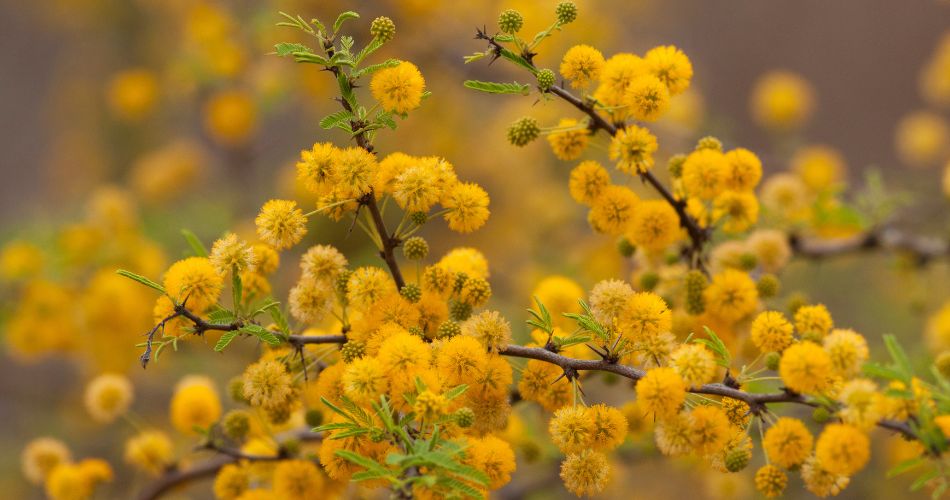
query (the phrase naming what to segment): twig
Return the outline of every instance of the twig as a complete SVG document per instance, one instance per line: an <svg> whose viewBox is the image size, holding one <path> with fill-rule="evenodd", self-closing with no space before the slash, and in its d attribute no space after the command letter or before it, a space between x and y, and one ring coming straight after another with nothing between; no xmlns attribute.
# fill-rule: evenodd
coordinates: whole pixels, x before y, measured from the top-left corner
<svg viewBox="0 0 950 500"><path fill-rule="evenodd" d="M791 248L796 255L815 260L823 259L842 255L879 250L902 252L912 256L916 264L923 266L934 260L950 257L950 243L939 238L910 235L894 228L882 228L870 230L852 237L829 240L807 239L795 234L789 236L789 243Z"/></svg>

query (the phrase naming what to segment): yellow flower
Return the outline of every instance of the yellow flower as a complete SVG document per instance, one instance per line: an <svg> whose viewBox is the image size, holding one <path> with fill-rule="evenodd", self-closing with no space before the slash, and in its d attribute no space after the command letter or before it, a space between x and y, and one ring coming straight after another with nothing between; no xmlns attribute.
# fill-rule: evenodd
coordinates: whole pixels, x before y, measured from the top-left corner
<svg viewBox="0 0 950 500"><path fill-rule="evenodd" d="M911 167L929 167L946 158L946 153L950 144L950 128L945 120L938 114L928 111L918 111L904 116L898 123L895 138L897 153L902 162Z"/></svg>
<svg viewBox="0 0 950 500"><path fill-rule="evenodd" d="M665 83L651 73L635 78L630 84L624 97L625 102L630 108L631 113L634 118L641 121L656 121L670 106L670 92Z"/></svg>
<svg viewBox="0 0 950 500"><path fill-rule="evenodd" d="M37 276L43 270L44 264L44 260L42 252L40 248L33 244L21 241L13 241L6 244L0 253L0 277L9 280L18 280Z"/></svg>
<svg viewBox="0 0 950 500"><path fill-rule="evenodd" d="M579 302L584 296L584 290L573 280L565 276L553 275L544 278L537 284L532 292L532 296L539 300L554 314L561 317L562 313L581 313L581 308ZM568 321L560 322L556 318L555 322L562 326L567 325Z"/></svg>
<svg viewBox="0 0 950 500"><path fill-rule="evenodd" d="M258 235L262 241L279 250L289 248L299 243L307 231L306 226L307 219L294 201L273 199L263 205L260 213L255 220Z"/></svg>
<svg viewBox="0 0 950 500"><path fill-rule="evenodd" d="M323 497L322 492L324 477L315 464L308 460L296 459L280 461L275 468L272 481L274 493L277 498L289 500L315 500Z"/></svg>
<svg viewBox="0 0 950 500"><path fill-rule="evenodd" d="M347 300L356 307L365 310L395 289L395 285L389 274L381 268L370 266L365 266L356 269L350 276L347 282Z"/></svg>
<svg viewBox="0 0 950 500"><path fill-rule="evenodd" d="M201 257L190 257L179 261L172 265L165 274L163 284L166 291L176 302L185 304L190 310L203 311L218 301L223 285L223 280L214 268L209 259Z"/></svg>
<svg viewBox="0 0 950 500"><path fill-rule="evenodd" d="M171 400L170 409L171 421L176 430L184 434L195 434L195 428L206 428L219 419L222 411L220 401L214 387L207 382L186 379L180 383Z"/></svg>
<svg viewBox="0 0 950 500"><path fill-rule="evenodd" d="M638 204L630 223L628 235L631 242L635 245L651 251L659 251L664 250L679 239L680 233L679 217L673 208L664 200L644 200Z"/></svg>
<svg viewBox="0 0 950 500"><path fill-rule="evenodd" d="M565 54L560 65L560 72L563 77L570 81L572 88L578 88L583 87L594 81L598 80L604 67L605 61L601 52L591 46L585 45L577 45L570 48Z"/></svg>
<svg viewBox="0 0 950 500"><path fill-rule="evenodd" d="M334 284L339 275L344 271L348 264L346 257L335 247L328 245L316 245L307 250L301 258L300 263L303 278Z"/></svg>
<svg viewBox="0 0 950 500"><path fill-rule="evenodd" d="M844 160L839 152L829 146L808 146L797 150L791 161L791 169L798 175L808 188L814 192L820 192L830 189L843 182L846 168Z"/></svg>
<svg viewBox="0 0 950 500"><path fill-rule="evenodd" d="M275 360L262 360L247 366L242 377L243 381L242 394L252 406L270 410L285 408L291 405L296 394L294 389L293 378L288 372L283 363Z"/></svg>
<svg viewBox="0 0 950 500"><path fill-rule="evenodd" d="M616 135L612 138L609 148L609 156L611 160L617 161L617 169L628 174L645 173L655 165L653 156L658 147L657 139L648 129L634 125L630 125L617 131Z"/></svg>
<svg viewBox="0 0 950 500"><path fill-rule="evenodd" d="M84 400L86 408L95 421L102 423L110 423L126 412L133 399L133 391L131 383L125 376L114 374L105 374L97 377L88 384L86 388Z"/></svg>
<svg viewBox="0 0 950 500"><path fill-rule="evenodd" d="M478 372L489 360L484 346L474 338L466 336L456 336L447 341L436 349L435 365L444 384L449 387L465 384L477 376Z"/></svg>
<svg viewBox="0 0 950 500"><path fill-rule="evenodd" d="M314 194L321 195L327 194L332 187L333 167L340 150L330 143L315 143L311 149L301 151L300 160L296 163L297 179L307 190Z"/></svg>
<svg viewBox="0 0 950 500"><path fill-rule="evenodd" d="M489 351L496 352L505 348L511 341L512 334L510 325L506 319L497 311L484 311L473 316L462 325L462 334L478 339Z"/></svg>
<svg viewBox="0 0 950 500"><path fill-rule="evenodd" d="M582 406L566 406L556 411L549 424L549 431L553 443L565 454L577 453L590 448L593 442L595 429L594 424L586 408Z"/></svg>
<svg viewBox="0 0 950 500"><path fill-rule="evenodd" d="M711 282L703 292L706 311L725 322L734 322L754 312L758 303L758 294L755 284L747 273L733 269L727 269L713 277Z"/></svg>
<svg viewBox="0 0 950 500"><path fill-rule="evenodd" d="M511 478L511 473L516 469L515 456L513 451L507 442L492 435L487 435L481 439L473 438L468 438L467 458L466 462L471 466L484 473L489 479L488 488L493 490L500 488L509 482Z"/></svg>
<svg viewBox="0 0 950 500"><path fill-rule="evenodd" d="M241 496L249 487L249 476L245 467L241 465L231 464L226 464L220 470L214 479L213 490L215 497L221 500L235 500Z"/></svg>
<svg viewBox="0 0 950 500"><path fill-rule="evenodd" d="M572 384L564 377L558 377L564 372L559 367L540 360L528 360L522 372L518 387L519 392L526 400L538 402L546 410L553 411L570 403L573 392Z"/></svg>
<svg viewBox="0 0 950 500"><path fill-rule="evenodd" d="M689 437L692 448L701 455L708 455L724 447L729 440L731 425L727 415L718 406L706 405L694 408L689 414Z"/></svg>
<svg viewBox="0 0 950 500"><path fill-rule="evenodd" d="M822 498L836 495L846 488L850 482L850 477L834 473L824 468L818 459L813 455L806 459L801 468L801 475L807 489L815 495Z"/></svg>
<svg viewBox="0 0 950 500"><path fill-rule="evenodd" d="M602 404L598 404L587 408L586 412L592 423L593 428L592 439L592 448L599 451L610 451L621 445L624 441L626 437L628 429L628 423L622 412L618 409L614 407Z"/></svg>
<svg viewBox="0 0 950 500"><path fill-rule="evenodd" d="M773 311L766 311L758 315L753 322L751 326L751 341L758 347L762 353L775 352L780 352L790 345L794 342L793 333L793 327L781 312Z"/></svg>
<svg viewBox="0 0 950 500"><path fill-rule="evenodd" d="M638 381L635 387L638 401L644 411L655 414L657 418L662 420L672 417L678 413L686 397L686 384L680 376L674 369L667 367L660 367L649 370L643 378Z"/></svg>
<svg viewBox="0 0 950 500"><path fill-rule="evenodd" d="M214 94L204 106L204 120L206 129L216 141L227 146L239 146L245 143L255 130L257 123L257 107L250 94L242 90L225 90Z"/></svg>
<svg viewBox="0 0 950 500"><path fill-rule="evenodd" d="M681 176L684 188L689 195L706 200L714 199L720 192L727 178L729 163L722 152L711 149L700 149L689 154L683 164Z"/></svg>
<svg viewBox="0 0 950 500"><path fill-rule="evenodd" d="M670 364L690 387L698 387L712 381L716 373L716 361L712 352L702 344L691 343L682 345L672 352L670 356Z"/></svg>
<svg viewBox="0 0 950 500"><path fill-rule="evenodd" d="M402 332L388 338L378 351L377 359L384 372L390 377L402 374L408 374L429 365L431 354L431 349L420 337L406 332Z"/></svg>
<svg viewBox="0 0 950 500"><path fill-rule="evenodd" d="M291 315L297 320L310 325L316 325L323 321L332 310L335 298L334 283L326 280L318 280L304 276L290 291L288 299Z"/></svg>
<svg viewBox="0 0 950 500"><path fill-rule="evenodd" d="M624 334L635 340L641 340L668 332L672 327L672 314L665 300L652 292L638 292L629 297L625 307L620 313L619 325Z"/></svg>
<svg viewBox="0 0 950 500"><path fill-rule="evenodd" d="M832 423L826 426L822 433L817 440L815 456L825 469L833 473L849 477L863 468L867 463L870 457L870 441L866 434L852 425Z"/></svg>
<svg viewBox="0 0 950 500"><path fill-rule="evenodd" d="M392 189L393 197L402 209L411 212L426 212L442 198L443 194L442 186L436 177L435 162L420 162L406 167L398 173L392 182Z"/></svg>
<svg viewBox="0 0 950 500"><path fill-rule="evenodd" d="M799 335L806 339L817 340L824 338L833 327L833 321L826 307L822 304L801 306L795 313L794 319L795 323L795 327Z"/></svg>
<svg viewBox="0 0 950 500"><path fill-rule="evenodd" d="M370 89L373 96L382 106L386 110L396 113L403 114L419 107L425 88L425 81L419 69L413 64L403 60L397 66L380 70L374 74L370 84Z"/></svg>
<svg viewBox="0 0 950 500"><path fill-rule="evenodd" d="M569 179L569 191L573 199L579 203L591 206L600 195L611 182L609 174L605 168L595 161L590 160L579 163L571 172Z"/></svg>
<svg viewBox="0 0 950 500"><path fill-rule="evenodd" d="M33 484L41 484L55 467L60 464L71 462L71 453L64 443L56 439L45 437L41 437L30 441L21 453L21 465L24 476Z"/></svg>
<svg viewBox="0 0 950 500"><path fill-rule="evenodd" d="M484 225L489 216L489 198L486 192L479 185L472 183L463 183L457 182L448 192L442 200L443 207L448 211L444 216L450 229L460 233L468 233L474 231Z"/></svg>
<svg viewBox="0 0 950 500"><path fill-rule="evenodd" d="M761 125L771 129L780 130L786 130L798 127L810 118L814 105L814 92L809 82L797 74L785 71L773 71L760 77L754 87L751 97L751 106L754 119Z"/></svg>
<svg viewBox="0 0 950 500"><path fill-rule="evenodd" d="M347 397L358 404L368 404L378 400L381 395L385 393L387 386L387 380L382 366L376 358L364 357L349 363L345 368L341 380L344 393Z"/></svg>
<svg viewBox="0 0 950 500"><path fill-rule="evenodd" d="M559 131L553 132L548 135L547 139L555 156L561 160L568 161L573 160L579 157L587 147L589 141L590 133L587 128L574 119L562 118L559 122L558 127Z"/></svg>
<svg viewBox="0 0 950 500"><path fill-rule="evenodd" d="M108 86L108 102L113 113L122 120L131 121L140 121L152 112L158 99L159 90L157 79L152 71L142 68L135 68L122 71L113 76Z"/></svg>
<svg viewBox="0 0 950 500"><path fill-rule="evenodd" d="M358 198L371 192L377 169L377 161L375 155L361 147L351 147L339 151L334 157L331 181L338 196L345 199Z"/></svg>
<svg viewBox="0 0 950 500"><path fill-rule="evenodd" d="M377 195L394 192L396 179L404 172L412 167L420 166L427 170L434 162L426 162L401 152L395 152L388 155L379 162L374 183L374 190Z"/></svg>
<svg viewBox="0 0 950 500"><path fill-rule="evenodd" d="M746 242L748 248L755 256L757 262L765 272L775 273L783 269L788 262L791 256L791 251L786 234L783 231L771 229L764 229L753 232L749 237Z"/></svg>
<svg viewBox="0 0 950 500"><path fill-rule="evenodd" d="M647 52L643 58L646 70L661 80L668 88L671 95L679 95L688 89L693 75L693 70L690 60L681 50L673 45L655 47Z"/></svg>
<svg viewBox="0 0 950 500"><path fill-rule="evenodd" d="M468 247L457 247L445 254L436 264L451 273L465 273L467 276L488 279L489 275L488 262L482 253L476 249Z"/></svg>
<svg viewBox="0 0 950 500"><path fill-rule="evenodd" d="M813 442L812 435L802 421L794 418L786 417L781 417L766 431L763 441L763 448L770 461L784 468L793 468L801 464L811 453Z"/></svg>
<svg viewBox="0 0 950 500"><path fill-rule="evenodd" d="M929 317L925 329L925 337L929 346L933 352L938 352L950 348L950 301L948 301L938 310Z"/></svg>
<svg viewBox="0 0 950 500"><path fill-rule="evenodd" d="M430 421L436 419L445 415L447 411L449 402L443 395L435 393L430 390L425 390L417 396L413 407L413 411L419 418Z"/></svg>
<svg viewBox="0 0 950 500"><path fill-rule="evenodd" d="M233 270L240 272L246 270L254 270L256 263L256 257L252 248L248 246L245 241L240 241L235 233L227 233L224 237L215 241L210 252L209 259L211 263L219 273L223 275L229 273Z"/></svg>
<svg viewBox="0 0 950 500"><path fill-rule="evenodd" d="M755 481L756 489L760 492L767 498L772 498L780 496L786 487L788 479L786 474L776 466L768 464L761 467L755 474Z"/></svg>
<svg viewBox="0 0 950 500"><path fill-rule="evenodd" d="M595 200L588 215L588 220L595 231L612 235L620 235L626 230L635 212L636 207L640 200L634 192L625 186L611 185L604 188L602 193Z"/></svg>
<svg viewBox="0 0 950 500"><path fill-rule="evenodd" d="M578 496L592 496L602 492L611 478L612 474L611 467L605 454L589 450L585 450L578 453L567 456L561 465L560 476L566 488L572 493Z"/></svg>
<svg viewBox="0 0 950 500"><path fill-rule="evenodd" d="M865 338L853 330L847 329L836 329L822 339L823 345L831 360L834 373L845 379L851 378L859 373L863 364L869 359L869 350Z"/></svg>
<svg viewBox="0 0 950 500"><path fill-rule="evenodd" d="M879 390L877 386L872 380L860 378L850 380L844 384L838 392L837 398L844 406L838 413L844 423L852 425L864 431L870 431L885 415L887 404L885 397Z"/></svg>
<svg viewBox="0 0 950 500"><path fill-rule="evenodd" d="M595 319L608 326L613 325L625 307L629 299L634 293L632 287L624 281L615 280L605 280L596 284L590 292L589 303Z"/></svg>
<svg viewBox="0 0 950 500"><path fill-rule="evenodd" d="M125 461L130 464L152 475L160 475L173 460L173 446L170 440L164 433L154 430L146 430L128 440L125 445Z"/></svg>
<svg viewBox="0 0 950 500"><path fill-rule="evenodd" d="M808 341L804 341L793 345L784 350L779 365L779 373L784 384L793 391L805 394L818 392L828 386L828 379L832 373L832 362L827 353L815 343Z"/></svg>
<svg viewBox="0 0 950 500"><path fill-rule="evenodd" d="M750 191L755 188L762 176L762 167L761 162L757 156L752 152L743 148L737 148L726 153L727 166L724 181L724 188L736 191Z"/></svg>

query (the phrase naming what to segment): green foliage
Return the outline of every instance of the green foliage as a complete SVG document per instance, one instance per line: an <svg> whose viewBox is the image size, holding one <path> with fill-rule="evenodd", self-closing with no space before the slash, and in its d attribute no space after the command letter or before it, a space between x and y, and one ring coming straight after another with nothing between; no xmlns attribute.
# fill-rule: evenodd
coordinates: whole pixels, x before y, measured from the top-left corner
<svg viewBox="0 0 950 500"><path fill-rule="evenodd" d="M516 82L509 83L489 82L474 80L466 80L463 85L467 88L493 94L513 94L528 95L530 92L530 86L527 84L523 84Z"/></svg>
<svg viewBox="0 0 950 500"><path fill-rule="evenodd" d="M704 331L709 338L696 338L692 339L692 342L699 343L704 345L716 354L716 363L723 367L729 368L731 364L731 356L723 341L717 336L715 332L704 325Z"/></svg>
<svg viewBox="0 0 950 500"><path fill-rule="evenodd" d="M281 343L281 339L271 332L260 325L252 324L242 326L239 330L240 332L257 337L259 340L272 346L276 346Z"/></svg>
<svg viewBox="0 0 950 500"><path fill-rule="evenodd" d="M166 292L163 286L145 277L124 269L120 269L115 272L120 275L133 280L151 288L164 294L167 293Z"/></svg>
<svg viewBox="0 0 950 500"><path fill-rule="evenodd" d="M187 229L182 229L181 233L191 249L194 256L199 257L207 257L209 253L207 249L196 235L191 231Z"/></svg>

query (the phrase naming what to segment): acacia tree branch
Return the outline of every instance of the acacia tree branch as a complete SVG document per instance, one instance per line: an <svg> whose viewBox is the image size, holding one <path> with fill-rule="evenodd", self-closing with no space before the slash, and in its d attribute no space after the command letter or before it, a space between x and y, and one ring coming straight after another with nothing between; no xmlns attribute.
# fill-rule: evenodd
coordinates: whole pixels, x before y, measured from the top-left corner
<svg viewBox="0 0 950 500"><path fill-rule="evenodd" d="M789 235L789 245L795 254L809 259L818 260L843 255L880 250L906 253L912 257L917 265L923 266L937 259L950 257L950 243L940 238L911 235L894 228L876 228L849 238L829 240L807 239L795 234Z"/></svg>
<svg viewBox="0 0 950 500"><path fill-rule="evenodd" d="M616 363L606 360L591 360L570 358L544 348L510 345L498 351L500 355L538 360L553 364L563 369L568 378L576 377L579 371L600 371L613 373L637 382L647 374L645 370ZM819 404L787 389L780 392L768 393L750 393L723 383L713 383L688 388L688 392L696 394L714 395L727 397L745 402L749 407L752 414L759 415L767 410L768 404L791 403L815 407ZM876 425L897 432L909 438L917 439L917 435L907 423L893 420L881 420Z"/></svg>
<svg viewBox="0 0 950 500"><path fill-rule="evenodd" d="M196 480L214 476L224 466L241 460L254 461L272 461L289 458L280 454L276 456L267 456L247 455L235 450L229 450L214 448L219 454L209 459L186 468L175 466L168 469L165 473L142 489L137 498L141 500L156 500L177 486ZM277 435L276 439L281 442L293 439L301 441L316 441L322 438L321 434L313 432L308 428L300 428Z"/></svg>

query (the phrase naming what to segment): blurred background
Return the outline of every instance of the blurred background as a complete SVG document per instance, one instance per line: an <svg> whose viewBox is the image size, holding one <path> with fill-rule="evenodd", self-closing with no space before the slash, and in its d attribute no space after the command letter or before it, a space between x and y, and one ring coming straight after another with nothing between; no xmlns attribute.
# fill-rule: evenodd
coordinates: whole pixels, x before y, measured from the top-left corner
<svg viewBox="0 0 950 500"><path fill-rule="evenodd" d="M555 1L449 2L435 0L321 1L89 0L0 1L0 244L37 246L47 256L41 266L25 252L0 262L6 278L37 265L48 279L41 316L66 303L100 311L95 322L78 326L65 316L52 333L19 318L16 287L0 285L0 441L0 487L8 498L42 498L19 472L19 450L35 435L53 435L69 443L75 455L107 457L120 478L102 495L123 499L147 480L122 467L121 444L135 428L94 424L82 410L82 387L90 377L105 370L128 372L136 384L136 410L149 425L167 428L167 404L175 382L185 373L204 373L223 385L255 355L250 345L221 357L195 339L142 372L134 346L149 327L153 303L96 272L110 265L132 267L155 278L188 248L179 231L187 227L208 244L230 227L250 234L257 209L271 196L295 197L308 206L314 202L293 187L293 165L301 150L323 140L343 141L340 134L319 128L320 117L337 110L332 79L312 65L297 65L269 54L278 41L298 41L299 34L276 26L279 10L330 21L341 11L355 8L363 17L348 28L363 35L374 17L386 14L397 23L397 37L379 56L408 59L420 67L432 96L395 133L381 134L377 149L446 157L463 178L483 184L492 198L490 222L471 237L432 227L424 231L436 256L459 244L481 249L491 262L493 303L518 328L537 282L550 274L568 275L586 289L606 277L628 277L631 270L616 251L614 240L591 233L583 210L569 199L566 178L572 164L557 160L541 140L521 150L506 144L504 130L516 118L530 113L548 126L573 113L558 102L540 103L533 97L480 95L462 88L463 79L527 80L512 69L463 64L462 56L485 49L473 39L476 26L492 26L503 8L520 9L531 33L549 24ZM584 42L610 54L623 51L641 53L658 44L676 44L691 58L695 73L691 90L655 128L660 139L659 166L706 135L715 135L728 147L744 146L761 156L767 175L787 170L794 153L805 144L825 144L840 152L850 185L860 189L869 171L879 172L887 191L911 193L893 221L916 235L950 236L942 177L950 153L942 74L949 80L943 39L950 27L950 6L936 1L843 0L839 1L577 0L581 14L576 24L544 44L536 64L556 69L566 48ZM928 353L922 341L926 318L950 296L947 265L940 261L918 270L891 255L850 255L819 262L795 261L783 275L783 288L827 304L838 325L855 328L875 344L883 333L896 333L919 358ZM713 498L751 496L751 478L714 478L678 462L656 458L646 443L625 453L611 496L646 498L690 494ZM751 108L757 82L777 70L799 75L813 104L808 119L790 131L763 127ZM881 434L875 465L861 472L842 496L849 498L889 498L906 492L906 480L883 481L883 472L901 450ZM380 263L361 234L345 238L346 226L314 218L306 243L335 243L356 263ZM529 470L501 493L510 497L567 495L555 480L556 462L523 464ZM178 494L180 498L209 498L208 484ZM40 349L23 340L39 334L48 345ZM274 284L281 291L295 278L288 274ZM118 304L123 313L102 312L103 304ZM788 495L804 496L798 483ZM537 409L520 409L533 419Z"/></svg>

